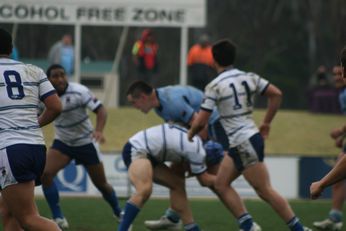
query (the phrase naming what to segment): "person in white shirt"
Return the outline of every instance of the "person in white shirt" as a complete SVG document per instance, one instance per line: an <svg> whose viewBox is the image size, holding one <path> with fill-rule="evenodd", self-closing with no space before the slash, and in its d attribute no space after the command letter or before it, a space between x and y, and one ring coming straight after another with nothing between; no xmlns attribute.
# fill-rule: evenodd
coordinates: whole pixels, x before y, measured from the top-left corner
<svg viewBox="0 0 346 231"><path fill-rule="evenodd" d="M3 202L3 209L8 210L3 213L9 218L13 217L22 229L27 230L44 231L48 230L52 231L56 231L60 230L56 224L50 220L40 216L34 200L34 186L40 184L40 178L45 166L46 156L46 149L41 127L46 125L53 121L61 112L62 106L54 88L48 80L43 70L35 66L22 63L9 58L12 48L12 39L10 34L5 30L0 27L0 142L0 171L1 169L0 182L1 194ZM46 108L40 116L37 116L38 106L41 101L45 104ZM4 229L10 231L12 222L6 222Z"/></svg>
<svg viewBox="0 0 346 231"><path fill-rule="evenodd" d="M117 231L125 231L129 230L130 226L144 204L150 197L152 190L152 186L154 182L160 184L169 188L174 195L179 197L173 205L173 209L178 212L181 217L184 224L184 229L191 231L199 231L200 229L193 219L191 209L188 202L186 194L184 177L180 176L173 170L164 164L167 161L173 163L186 163L189 167L191 174L196 176L201 185L208 187L213 190L215 175L207 173L207 166L205 162L206 154L202 141L199 137L195 137L191 143L187 139L187 129L179 125L167 123L155 126L141 131L132 136L124 147L122 153L124 162L127 167L130 180L135 187L136 191L127 202L124 209L124 216ZM223 147L218 143L218 147L209 145L210 149L207 150L208 155L223 155Z"/></svg>
<svg viewBox="0 0 346 231"><path fill-rule="evenodd" d="M85 167L93 183L100 192L107 203L111 206L114 216L119 218L121 211L116 194L113 188L107 181L105 175L104 168L99 156L98 143L104 142L103 130L106 122L107 114L106 109L98 99L91 93L87 87L77 83L68 83L64 68L61 65L55 64L49 67L47 71L48 78L58 93L63 105L63 110L60 116L54 121L55 133L55 138L51 147L48 152L47 163L42 177L43 191L51 210L54 221L62 228L68 228L68 223L62 212L59 202L59 196L57 188L53 180L58 171L70 163L70 161L75 160L76 164L83 164ZM87 113L87 108L96 114L96 124L94 129Z"/></svg>
<svg viewBox="0 0 346 231"><path fill-rule="evenodd" d="M268 137L270 129L270 125L281 103L282 93L278 88L256 74L242 71L237 69L233 66L236 54L236 47L230 40L221 40L212 45L212 51L218 76L206 86L205 93L205 98L201 106L201 110L197 117L193 122L189 132L189 139L191 139L206 125L212 110L216 107L220 114L221 123L228 135L230 146L228 154L223 159L216 178L215 187L225 205L232 213L236 208L232 207L232 199L229 192L231 184L241 173L245 178L256 191L257 194L272 207L292 231L311 230L303 226L293 212L287 201L273 189L270 182L268 170L264 162L264 139ZM268 99L268 108L262 123L258 129L252 117L252 113L254 108L254 98L256 94L265 95ZM243 219L245 224L242 230L247 231L257 230L251 225L246 225L246 221L253 219L249 215Z"/></svg>

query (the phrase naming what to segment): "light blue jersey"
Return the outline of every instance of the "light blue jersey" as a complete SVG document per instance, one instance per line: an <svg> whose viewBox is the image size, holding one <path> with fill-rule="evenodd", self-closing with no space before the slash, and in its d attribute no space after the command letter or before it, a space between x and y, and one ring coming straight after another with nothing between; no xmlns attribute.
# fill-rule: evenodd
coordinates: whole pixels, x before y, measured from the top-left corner
<svg viewBox="0 0 346 231"><path fill-rule="evenodd" d="M155 112L166 121L170 121L179 122L188 125L194 113L199 111L203 100L204 96L203 92L193 87L187 86L169 86L156 89L157 96L160 103L160 107L155 108ZM211 116L210 115L209 124L213 124L217 120L219 116L218 112L214 109Z"/></svg>

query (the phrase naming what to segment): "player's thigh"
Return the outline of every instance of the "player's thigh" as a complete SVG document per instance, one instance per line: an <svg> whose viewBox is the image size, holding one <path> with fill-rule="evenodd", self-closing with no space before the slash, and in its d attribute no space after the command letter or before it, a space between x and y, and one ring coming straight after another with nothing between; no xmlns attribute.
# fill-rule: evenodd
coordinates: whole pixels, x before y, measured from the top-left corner
<svg viewBox="0 0 346 231"><path fill-rule="evenodd" d="M29 182L20 183L13 185L11 185L2 190L1 194L2 194L3 199L7 206L10 212L16 219L20 221L25 218L25 216L33 215L37 215L38 211L34 199L34 185L35 185L34 181L27 181Z"/></svg>
<svg viewBox="0 0 346 231"><path fill-rule="evenodd" d="M129 167L128 172L129 178L132 183L136 189L137 191L142 190L148 190L152 188L153 178L153 171L151 161L145 158L140 158L138 159L133 160Z"/></svg>
<svg viewBox="0 0 346 231"><path fill-rule="evenodd" d="M51 148L48 150L46 164L44 171L44 174L56 175L58 171L66 166L71 160L71 158L66 155L62 154L59 150Z"/></svg>
<svg viewBox="0 0 346 231"><path fill-rule="evenodd" d="M101 163L90 165L85 166L88 173L91 179L94 184L99 183L106 183L106 178L103 163L99 162Z"/></svg>
<svg viewBox="0 0 346 231"><path fill-rule="evenodd" d="M183 177L184 175L185 177L185 172L188 171L189 171L189 167L186 162L173 162L170 166L170 167L174 173L175 172L178 175Z"/></svg>
<svg viewBox="0 0 346 231"><path fill-rule="evenodd" d="M225 155L221 163L217 172L216 178L215 180L217 185L228 185L232 182L238 177L239 177L240 173L237 169L232 158L228 155Z"/></svg>
<svg viewBox="0 0 346 231"><path fill-rule="evenodd" d="M267 167L264 162L259 162L255 164L248 167L243 171L243 175L250 185L256 189L260 189L258 190L264 189L268 187L271 187L269 173Z"/></svg>
<svg viewBox="0 0 346 231"><path fill-rule="evenodd" d="M174 189L178 187L184 187L185 181L185 177L182 175L178 174L170 168L163 164L158 164L160 165L156 165L154 169L154 182L169 188L172 189Z"/></svg>

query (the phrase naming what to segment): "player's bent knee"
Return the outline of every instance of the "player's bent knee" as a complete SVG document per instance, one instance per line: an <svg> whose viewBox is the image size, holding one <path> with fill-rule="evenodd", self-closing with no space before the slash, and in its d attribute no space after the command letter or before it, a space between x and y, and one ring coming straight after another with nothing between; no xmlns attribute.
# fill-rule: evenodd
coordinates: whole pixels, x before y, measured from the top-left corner
<svg viewBox="0 0 346 231"><path fill-rule="evenodd" d="M50 186L52 184L54 177L54 175L49 173L43 173L41 177L41 182L43 186Z"/></svg>

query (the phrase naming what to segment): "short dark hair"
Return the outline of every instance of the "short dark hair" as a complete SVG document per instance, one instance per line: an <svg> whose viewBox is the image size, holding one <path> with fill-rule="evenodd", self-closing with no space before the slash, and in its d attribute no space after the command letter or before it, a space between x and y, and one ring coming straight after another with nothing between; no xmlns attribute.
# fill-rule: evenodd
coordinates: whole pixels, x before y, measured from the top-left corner
<svg viewBox="0 0 346 231"><path fill-rule="evenodd" d="M212 52L214 60L220 65L226 67L224 66L229 66L234 64L235 59L236 55L236 48L235 44L231 41L227 39L222 39L213 44L212 48Z"/></svg>
<svg viewBox="0 0 346 231"><path fill-rule="evenodd" d="M340 56L341 63L344 68L346 68L346 45L342 50Z"/></svg>
<svg viewBox="0 0 346 231"><path fill-rule="evenodd" d="M59 64L51 64L53 65L49 66L46 72L47 77L50 77L52 70L57 69L63 69L64 71L65 73L65 71L64 67Z"/></svg>
<svg viewBox="0 0 346 231"><path fill-rule="evenodd" d="M9 32L2 28L0 28L0 54L10 55L12 52L13 45L12 42L12 37L10 33Z"/></svg>
<svg viewBox="0 0 346 231"><path fill-rule="evenodd" d="M130 95L135 98L137 98L139 97L141 93L143 93L147 95L150 95L152 92L154 88L152 86L145 82L140 80L136 80L138 81L133 82L128 88L126 95Z"/></svg>

